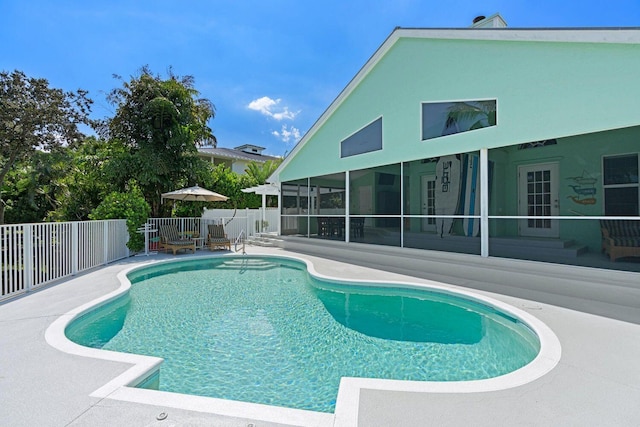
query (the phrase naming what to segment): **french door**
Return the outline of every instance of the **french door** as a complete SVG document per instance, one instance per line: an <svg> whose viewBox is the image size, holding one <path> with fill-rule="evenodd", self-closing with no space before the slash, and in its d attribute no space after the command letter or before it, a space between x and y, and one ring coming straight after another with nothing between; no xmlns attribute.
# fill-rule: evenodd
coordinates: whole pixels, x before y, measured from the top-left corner
<svg viewBox="0 0 640 427"><path fill-rule="evenodd" d="M519 215L530 217L519 221L519 233L523 236L546 237L554 238L559 236L559 220L544 217L559 216L558 179L558 162L541 164L518 166Z"/></svg>
<svg viewBox="0 0 640 427"><path fill-rule="evenodd" d="M421 178L421 215L435 215L435 190L436 180L435 175L423 175ZM435 218L422 218L422 231L436 232L436 223Z"/></svg>

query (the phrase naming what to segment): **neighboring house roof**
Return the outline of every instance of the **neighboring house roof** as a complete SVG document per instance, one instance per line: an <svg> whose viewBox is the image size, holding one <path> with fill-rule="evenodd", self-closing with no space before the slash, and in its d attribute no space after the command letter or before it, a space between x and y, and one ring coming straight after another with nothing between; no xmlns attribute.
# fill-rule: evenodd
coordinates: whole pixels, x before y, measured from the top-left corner
<svg viewBox="0 0 640 427"><path fill-rule="evenodd" d="M640 44L640 28L505 28L500 26L504 21L497 13L485 19L497 22L496 26L483 27L481 22L470 28L404 28L398 27L394 30L329 106L301 139L268 180L268 182L278 182L280 172L286 168L289 163L350 95L400 39L438 39L480 41L534 42L624 44Z"/></svg>
<svg viewBox="0 0 640 427"><path fill-rule="evenodd" d="M224 148L203 147L198 149L199 153L208 157L220 158L224 159L237 160L252 161L260 163L263 163L269 160L277 160L278 157L260 154L250 153L238 149Z"/></svg>

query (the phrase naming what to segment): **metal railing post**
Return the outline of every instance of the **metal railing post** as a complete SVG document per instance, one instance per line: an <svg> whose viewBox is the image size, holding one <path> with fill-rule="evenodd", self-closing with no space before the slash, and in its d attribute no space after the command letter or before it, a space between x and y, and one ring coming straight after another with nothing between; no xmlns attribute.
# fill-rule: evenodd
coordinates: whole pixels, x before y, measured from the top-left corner
<svg viewBox="0 0 640 427"><path fill-rule="evenodd" d="M245 213L246 217L245 222L245 230L247 230L247 235L249 235L253 236L255 234L253 233L252 233L249 234L250 227L249 229L250 222L249 215L249 208L245 208Z"/></svg>
<svg viewBox="0 0 640 427"><path fill-rule="evenodd" d="M32 289L34 282L34 274L33 251L33 227L36 225L30 224L24 224L23 229L23 267L24 281L25 291L28 292Z"/></svg>
<svg viewBox="0 0 640 427"><path fill-rule="evenodd" d="M103 264L105 265L108 264L108 260L109 240L109 232L108 221L110 220L104 220L103 225L103 244L104 256L104 260Z"/></svg>
<svg viewBox="0 0 640 427"><path fill-rule="evenodd" d="M72 232L71 245L72 243L71 251L72 261L71 270L71 274L76 275L78 271L79 259L80 254L79 253L79 222L72 222Z"/></svg>

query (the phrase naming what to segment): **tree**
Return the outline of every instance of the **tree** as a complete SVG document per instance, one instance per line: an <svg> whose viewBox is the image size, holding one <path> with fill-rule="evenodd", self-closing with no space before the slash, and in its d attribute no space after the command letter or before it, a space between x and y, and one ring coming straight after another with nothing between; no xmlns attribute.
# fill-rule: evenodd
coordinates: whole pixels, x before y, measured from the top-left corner
<svg viewBox="0 0 640 427"><path fill-rule="evenodd" d="M178 201L173 201L169 203L164 202L171 207L173 215L180 217L197 217L201 216L204 208L233 209L253 209L261 206L261 196L251 193L243 193L242 189L256 185L254 179L246 175L240 175L232 171L226 165L221 164L214 166L207 162L203 162L203 169L197 172L198 182L203 187L215 191L228 197L227 201L208 202ZM183 186L189 186L192 184L186 184Z"/></svg>
<svg viewBox="0 0 640 427"><path fill-rule="evenodd" d="M29 78L22 72L16 70L10 73L4 71L0 72L0 224L4 224L4 213L6 204L1 190L8 173L17 163L28 159L37 150L51 150L64 145L72 145L82 137L77 125L91 123L88 117L92 101L88 98L86 91L66 92L60 89L50 88L47 80L40 78Z"/></svg>
<svg viewBox="0 0 640 427"><path fill-rule="evenodd" d="M496 125L496 101L478 101L458 102L454 103L449 107L444 129L455 128L456 132L461 132L469 130L473 130Z"/></svg>
<svg viewBox="0 0 640 427"><path fill-rule="evenodd" d="M114 178L106 174L107 166L111 158L122 152L122 148L91 136L86 138L84 142L78 148L67 150L67 169L66 174L55 181L55 203L54 210L49 211L46 216L46 220L63 221L76 221L87 220L90 214L108 194L119 189L113 184Z"/></svg>
<svg viewBox="0 0 640 427"><path fill-rule="evenodd" d="M255 185L260 185L265 184L267 180L273 173L275 171L282 161L282 159L277 160L269 160L263 163L252 162L248 164L245 170L248 176L255 180Z"/></svg>
<svg viewBox="0 0 640 427"><path fill-rule="evenodd" d="M133 77L127 82L123 81L121 88L114 89L108 96L108 100L117 107L115 116L104 123L101 128L101 134L113 143L121 144L124 150L110 160L111 172L107 172L121 188L132 178L136 181L152 209L152 215L159 216L165 215L171 206L160 204L162 193L173 190L186 183L195 183L195 171L199 169L198 164L203 161L197 157L197 146L215 139L207 123L214 115L214 106L209 100L198 98L199 92L194 89L194 80L192 76L178 77L170 70L168 79L164 80L152 74L148 67L142 67L139 77Z"/></svg>
<svg viewBox="0 0 640 427"><path fill-rule="evenodd" d="M282 162L282 158L277 160L269 160L262 164L254 162L249 163L245 171L250 179L254 181L251 185L252 186L265 184L267 180ZM271 196L269 194L266 198L266 203L267 207L277 207L277 203L278 201L277 196Z"/></svg>
<svg viewBox="0 0 640 427"><path fill-rule="evenodd" d="M147 220L151 209L145 200L140 190L135 184L131 183L131 185L126 192L114 192L108 195L94 210L89 216L91 220L116 219L126 219L127 228L129 233L129 241L126 245L133 251L139 251L144 248L144 235L137 232L138 228L142 226Z"/></svg>
<svg viewBox="0 0 640 427"><path fill-rule="evenodd" d="M59 149L52 152L36 151L27 160L17 163L6 176L3 192L6 196L5 217L6 223L42 222L57 205L56 195L59 190L60 184L65 178L69 170L70 156L68 150Z"/></svg>
<svg viewBox="0 0 640 427"><path fill-rule="evenodd" d="M240 190L256 185L253 179L247 175L240 175L232 171L223 164L219 164L213 170L211 177L212 181L210 187L215 191L225 195L229 198L226 202L216 202L215 207L223 209L224 208L253 209L261 206L261 196L251 193L244 193Z"/></svg>

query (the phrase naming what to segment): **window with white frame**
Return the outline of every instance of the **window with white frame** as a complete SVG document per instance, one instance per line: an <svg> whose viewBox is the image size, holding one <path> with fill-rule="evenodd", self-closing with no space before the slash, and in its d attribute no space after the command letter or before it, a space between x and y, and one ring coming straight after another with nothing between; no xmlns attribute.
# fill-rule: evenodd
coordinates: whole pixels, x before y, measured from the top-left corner
<svg viewBox="0 0 640 427"><path fill-rule="evenodd" d="M605 156L603 161L604 214L607 216L638 216L640 210L639 155L637 153L623 155Z"/></svg>

